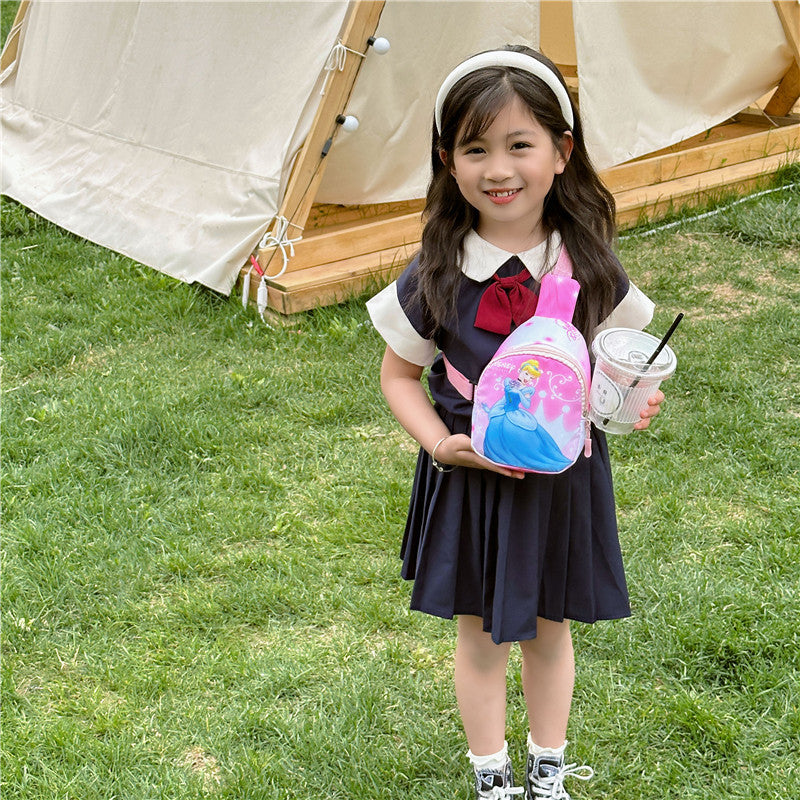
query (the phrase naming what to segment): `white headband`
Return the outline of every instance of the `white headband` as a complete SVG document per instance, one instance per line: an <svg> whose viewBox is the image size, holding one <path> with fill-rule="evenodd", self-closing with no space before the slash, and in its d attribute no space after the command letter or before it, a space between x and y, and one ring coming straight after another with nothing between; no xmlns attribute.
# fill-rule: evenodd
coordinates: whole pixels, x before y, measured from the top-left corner
<svg viewBox="0 0 800 800"><path fill-rule="evenodd" d="M501 66L521 69L543 80L556 96L563 116L570 130L574 127L573 111L567 91L550 68L538 60L526 54L514 51L499 50L478 54L459 64L445 79L437 95L435 109L435 119L437 130L441 131L441 112L445 100L456 83L472 72L486 67Z"/></svg>

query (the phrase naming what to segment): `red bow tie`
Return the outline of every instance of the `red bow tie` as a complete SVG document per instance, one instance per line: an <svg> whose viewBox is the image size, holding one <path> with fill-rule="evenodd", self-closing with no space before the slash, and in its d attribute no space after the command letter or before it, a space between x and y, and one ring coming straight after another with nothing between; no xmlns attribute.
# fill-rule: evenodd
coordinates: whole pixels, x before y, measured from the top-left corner
<svg viewBox="0 0 800 800"><path fill-rule="evenodd" d="M503 278L496 273L493 277L493 282L487 286L480 300L475 319L475 327L496 333L506 335L510 333L513 325L517 326L528 320L535 312L539 297L522 283L531 277L530 272L524 267L518 274ZM517 262L523 263L514 257Z"/></svg>

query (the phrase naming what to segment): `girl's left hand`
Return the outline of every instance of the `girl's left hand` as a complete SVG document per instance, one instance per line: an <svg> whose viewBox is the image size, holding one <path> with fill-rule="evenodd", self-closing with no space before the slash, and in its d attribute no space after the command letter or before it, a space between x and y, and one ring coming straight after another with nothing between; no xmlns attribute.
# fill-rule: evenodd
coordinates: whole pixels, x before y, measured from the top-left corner
<svg viewBox="0 0 800 800"><path fill-rule="evenodd" d="M658 390L656 394L649 398L647 407L642 411L640 415L642 419L634 425L634 430L644 430L648 428L651 419L660 413L660 408L665 398L664 392Z"/></svg>

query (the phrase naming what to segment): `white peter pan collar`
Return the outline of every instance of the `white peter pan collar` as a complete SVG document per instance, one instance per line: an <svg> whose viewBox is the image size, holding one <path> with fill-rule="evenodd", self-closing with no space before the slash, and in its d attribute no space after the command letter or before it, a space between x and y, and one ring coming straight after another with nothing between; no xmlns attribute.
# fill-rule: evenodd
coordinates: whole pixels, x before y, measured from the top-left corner
<svg viewBox="0 0 800 800"><path fill-rule="evenodd" d="M485 240L472 229L464 239L464 253L461 265L461 272L470 279L480 282L487 280L510 258L515 255L520 259L531 274L537 280L554 267L560 253L561 241L560 235L556 230L543 242L530 249L520 253L511 253L496 246ZM545 254L549 255L547 265L545 261ZM548 240L550 245L548 254Z"/></svg>

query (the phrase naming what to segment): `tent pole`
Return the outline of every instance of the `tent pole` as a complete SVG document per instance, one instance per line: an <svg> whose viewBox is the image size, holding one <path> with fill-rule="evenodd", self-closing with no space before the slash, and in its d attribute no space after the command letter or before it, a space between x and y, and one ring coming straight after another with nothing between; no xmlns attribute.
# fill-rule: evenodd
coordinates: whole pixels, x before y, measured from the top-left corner
<svg viewBox="0 0 800 800"><path fill-rule="evenodd" d="M793 64L781 81L764 110L768 116L784 116L789 114L794 105L800 98L800 4L795 0L772 0L778 14L789 45L794 57Z"/></svg>
<svg viewBox="0 0 800 800"><path fill-rule="evenodd" d="M364 59L357 56L348 56L341 71L331 71L324 96L319 105L309 133L295 161L286 191L278 213L291 223L293 230L302 229L306 223L324 172L325 164L323 149L328 140L334 138L339 126L336 121L337 116L343 114ZM351 0L339 38L344 46L363 53L368 49L367 40L375 33L384 4L384 0ZM263 262L272 255L271 249L259 252L259 259Z"/></svg>

